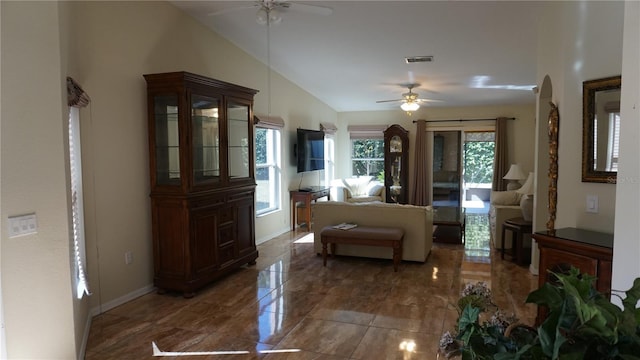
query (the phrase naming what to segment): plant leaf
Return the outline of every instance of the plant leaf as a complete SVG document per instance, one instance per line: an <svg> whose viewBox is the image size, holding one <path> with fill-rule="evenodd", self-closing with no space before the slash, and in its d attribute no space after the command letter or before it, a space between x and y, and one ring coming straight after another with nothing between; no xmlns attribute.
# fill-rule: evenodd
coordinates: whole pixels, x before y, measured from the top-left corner
<svg viewBox="0 0 640 360"><path fill-rule="evenodd" d="M532 303L548 307L551 310L555 310L559 308L562 304L563 298L559 289L549 283L544 283L540 288L529 293L526 300L526 303Z"/></svg>

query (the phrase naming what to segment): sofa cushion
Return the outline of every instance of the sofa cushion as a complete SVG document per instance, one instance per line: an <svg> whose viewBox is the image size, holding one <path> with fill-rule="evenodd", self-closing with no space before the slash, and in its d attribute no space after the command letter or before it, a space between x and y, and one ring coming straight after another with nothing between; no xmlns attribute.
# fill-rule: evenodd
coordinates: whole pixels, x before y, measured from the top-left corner
<svg viewBox="0 0 640 360"><path fill-rule="evenodd" d="M520 205L521 195L515 190L511 190L509 191L491 191L490 203L497 205Z"/></svg>
<svg viewBox="0 0 640 360"><path fill-rule="evenodd" d="M367 193L368 196L374 196L379 197L384 187L383 185L376 182L371 182L369 185Z"/></svg>

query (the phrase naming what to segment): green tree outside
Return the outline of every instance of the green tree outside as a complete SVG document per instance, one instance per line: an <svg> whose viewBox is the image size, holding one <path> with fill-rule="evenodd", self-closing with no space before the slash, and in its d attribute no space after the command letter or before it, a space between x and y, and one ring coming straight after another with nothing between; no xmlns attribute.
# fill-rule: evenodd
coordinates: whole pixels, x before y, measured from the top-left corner
<svg viewBox="0 0 640 360"><path fill-rule="evenodd" d="M495 145L495 142L491 141L467 141L464 145L464 160L465 158L464 179L465 183L483 184L492 182Z"/></svg>

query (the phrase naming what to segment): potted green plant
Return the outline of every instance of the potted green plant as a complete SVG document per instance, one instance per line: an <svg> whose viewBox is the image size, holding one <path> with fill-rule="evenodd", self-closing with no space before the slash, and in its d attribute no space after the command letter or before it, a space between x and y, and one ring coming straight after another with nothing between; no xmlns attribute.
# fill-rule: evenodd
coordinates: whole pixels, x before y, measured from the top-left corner
<svg viewBox="0 0 640 360"><path fill-rule="evenodd" d="M448 357L458 356L464 359L621 359L627 360L640 359L640 310L637 305L640 294L640 278L635 280L632 288L626 291L622 301L623 309L611 303L607 297L594 289L594 276L582 274L576 268L572 268L565 274L553 273L557 280L554 284L548 283L528 295L526 302L546 307L549 313L543 323L536 327L520 323L514 316L506 316L491 302L491 294L485 283L468 284L463 291L457 305L459 316L454 333L446 332L440 340L440 351Z"/></svg>

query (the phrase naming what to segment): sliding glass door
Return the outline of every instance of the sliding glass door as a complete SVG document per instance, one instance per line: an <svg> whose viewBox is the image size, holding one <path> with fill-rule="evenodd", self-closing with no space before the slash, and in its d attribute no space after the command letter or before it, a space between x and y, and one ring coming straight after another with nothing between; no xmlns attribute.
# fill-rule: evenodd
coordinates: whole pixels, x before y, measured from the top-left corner
<svg viewBox="0 0 640 360"><path fill-rule="evenodd" d="M461 131L435 131L433 141L433 184L432 189L433 193L433 206L461 207L461 173L462 169L461 164Z"/></svg>
<svg viewBox="0 0 640 360"><path fill-rule="evenodd" d="M433 131L433 180L432 190L434 206L448 206L457 207L462 206L475 209L470 211L484 212L488 204L491 189L495 144L493 131L472 131L451 130L447 131Z"/></svg>
<svg viewBox="0 0 640 360"><path fill-rule="evenodd" d="M464 132L463 171L463 206L467 207L467 212L473 212L484 213L488 212L488 206L491 189L494 162L495 144L495 132L491 131L470 131Z"/></svg>

